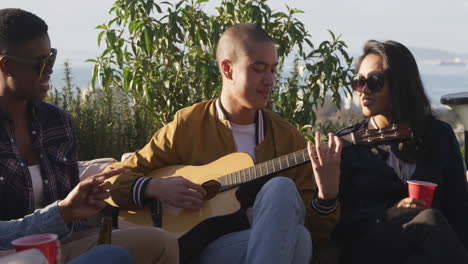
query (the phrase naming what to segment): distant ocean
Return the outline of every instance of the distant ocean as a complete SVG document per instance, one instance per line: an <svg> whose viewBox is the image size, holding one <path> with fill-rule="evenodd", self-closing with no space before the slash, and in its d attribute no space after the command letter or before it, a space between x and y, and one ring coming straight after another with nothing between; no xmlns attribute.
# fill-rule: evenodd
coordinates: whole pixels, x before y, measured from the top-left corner
<svg viewBox="0 0 468 264"><path fill-rule="evenodd" d="M462 92L468 92L468 65L447 65L425 64L419 63L419 68L427 94L430 99L432 104L436 106L440 106L440 100L441 96L448 94ZM90 62L90 66L79 66L71 68L72 74L72 84L81 88L82 89L89 87L91 81L92 71L92 65ZM57 65L51 78L51 83L53 87L60 88L65 85L64 76L64 68Z"/></svg>
<svg viewBox="0 0 468 264"><path fill-rule="evenodd" d="M463 92L468 92L468 65L448 65L426 64L420 64L419 67L422 78L427 94L430 99L432 104L436 105L440 105L440 97L447 94Z"/></svg>

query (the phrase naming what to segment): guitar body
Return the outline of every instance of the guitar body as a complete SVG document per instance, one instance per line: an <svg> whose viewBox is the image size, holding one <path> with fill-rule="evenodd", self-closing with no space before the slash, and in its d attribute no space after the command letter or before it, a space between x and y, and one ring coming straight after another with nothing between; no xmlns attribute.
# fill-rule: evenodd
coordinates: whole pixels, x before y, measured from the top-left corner
<svg viewBox="0 0 468 264"><path fill-rule="evenodd" d="M236 192L239 186L219 193L210 200L204 201L200 209L194 210L177 208L162 202L162 228L178 236L181 236L203 221L211 217L231 214L239 210L241 206L240 202L236 199ZM165 167L154 171L148 174L147 177L160 178L181 176L197 184L202 184L208 181L217 179L227 174L250 167L254 165L252 158L248 154L237 152L225 156L211 163L200 166L191 166L177 165ZM120 219L139 225L154 226L150 208L145 207L132 211L120 210L119 215Z"/></svg>

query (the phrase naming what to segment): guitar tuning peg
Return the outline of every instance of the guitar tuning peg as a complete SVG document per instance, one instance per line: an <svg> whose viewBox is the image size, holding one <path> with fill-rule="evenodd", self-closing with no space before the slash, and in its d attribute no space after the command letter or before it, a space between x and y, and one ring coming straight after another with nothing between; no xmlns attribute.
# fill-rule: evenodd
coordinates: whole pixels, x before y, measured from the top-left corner
<svg viewBox="0 0 468 264"><path fill-rule="evenodd" d="M371 152L375 155L379 154L378 153L377 149L374 147L372 149L371 147Z"/></svg>
<svg viewBox="0 0 468 264"><path fill-rule="evenodd" d="M385 145L384 147L383 145L383 149L386 151L390 151L391 150L391 146L389 145Z"/></svg>
<svg viewBox="0 0 468 264"><path fill-rule="evenodd" d="M401 141L398 145L398 150L401 151L403 150L403 144Z"/></svg>

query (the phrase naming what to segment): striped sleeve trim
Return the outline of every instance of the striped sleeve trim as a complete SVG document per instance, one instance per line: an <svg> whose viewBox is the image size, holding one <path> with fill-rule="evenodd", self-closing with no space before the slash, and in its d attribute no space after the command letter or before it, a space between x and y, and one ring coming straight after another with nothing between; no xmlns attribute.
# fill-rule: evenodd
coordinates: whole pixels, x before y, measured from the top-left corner
<svg viewBox="0 0 468 264"><path fill-rule="evenodd" d="M151 179L152 178L143 177L139 177L135 182L132 189L132 200L134 204L139 206L143 205L143 201L144 197L143 194L147 185Z"/></svg>
<svg viewBox="0 0 468 264"><path fill-rule="evenodd" d="M336 199L334 203L330 205L325 205L319 202L317 199L313 199L311 203L311 206L313 210L314 210L321 215L328 215L332 213L337 209L338 205L338 199Z"/></svg>

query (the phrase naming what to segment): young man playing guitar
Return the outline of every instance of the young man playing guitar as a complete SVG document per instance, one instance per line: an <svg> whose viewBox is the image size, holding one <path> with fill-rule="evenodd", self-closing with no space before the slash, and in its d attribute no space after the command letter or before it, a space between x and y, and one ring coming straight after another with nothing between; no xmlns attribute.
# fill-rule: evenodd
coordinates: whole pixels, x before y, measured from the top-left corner
<svg viewBox="0 0 468 264"><path fill-rule="evenodd" d="M211 242L200 255L200 263L308 263L312 254L312 244L316 247L328 239L338 220L339 210L337 199L340 169L341 141L330 133L327 153L322 152L317 133L316 148L317 154L312 153L313 148L293 126L275 114L265 109L270 94L275 83L275 73L278 62L276 46L264 30L253 24L237 24L226 30L219 39L216 55L223 82L220 98L196 104L177 112L173 121L158 131L147 145L137 151L128 160L111 165L111 167L126 167L129 171L111 179L114 183L111 192L112 201L123 209L140 208L146 201L154 199L177 208L196 210L202 206L207 192L200 185L182 177L153 178L143 176L157 169L177 164L204 165L236 151L249 153L256 164L308 147L311 166L301 166L282 173L285 177L272 178L256 193L249 193L254 197L243 215L248 222L248 229L226 234Z"/></svg>

